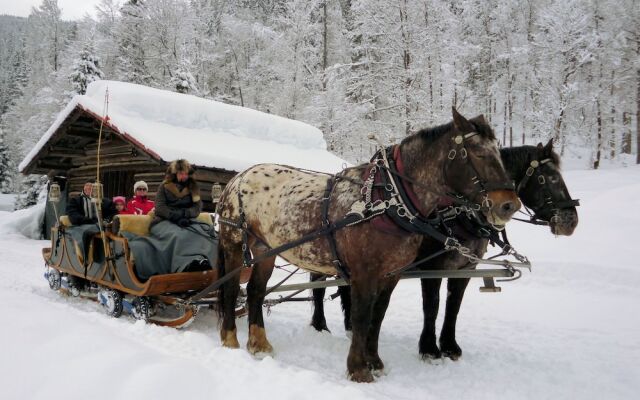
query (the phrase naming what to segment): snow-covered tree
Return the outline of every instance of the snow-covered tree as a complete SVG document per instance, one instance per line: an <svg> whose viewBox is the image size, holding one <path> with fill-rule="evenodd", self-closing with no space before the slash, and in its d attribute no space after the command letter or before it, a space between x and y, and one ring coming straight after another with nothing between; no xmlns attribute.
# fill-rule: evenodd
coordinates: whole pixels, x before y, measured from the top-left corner
<svg viewBox="0 0 640 400"><path fill-rule="evenodd" d="M9 155L9 149L4 141L4 135L2 130L0 127L0 193L10 193L13 188L13 178L15 167L14 169L13 163Z"/></svg>
<svg viewBox="0 0 640 400"><path fill-rule="evenodd" d="M174 90L180 93L189 94L199 94L198 86L196 80L192 74L190 66L187 62L184 62L174 71L171 77L171 82Z"/></svg>
<svg viewBox="0 0 640 400"><path fill-rule="evenodd" d="M129 82L148 85L152 83L152 77L150 73L145 49L146 15L146 6L144 1L140 0L128 0L120 9L121 17L117 25L115 38L119 46L118 63L117 68L120 79Z"/></svg>
<svg viewBox="0 0 640 400"><path fill-rule="evenodd" d="M73 71L70 76L75 92L79 94L85 94L88 84L94 81L103 79L104 74L100 68L100 58L94 54L93 46L87 44L81 51L79 57L75 62L73 66Z"/></svg>
<svg viewBox="0 0 640 400"><path fill-rule="evenodd" d="M24 178L20 184L20 189L15 201L14 206L15 210L23 209L32 206L36 204L46 196L46 190L48 179L46 175L29 175Z"/></svg>
<svg viewBox="0 0 640 400"><path fill-rule="evenodd" d="M366 139L372 133L385 142L394 142L417 129L449 121L451 105L455 105L466 115L485 114L504 145L533 144L554 136L561 151L594 167L603 159L630 161L633 153L639 163L640 66L640 8L635 0L542 0L538 1L416 0L101 0L94 19L90 17L71 23L60 20L57 0L43 0L27 20L0 16L0 121L15 165L33 145L72 94L84 91L92 54L100 57L99 69L110 78L211 98L309 122L322 129L330 149L353 162L367 159L374 148ZM77 59L88 42L95 49ZM75 91L69 76L76 78Z"/></svg>

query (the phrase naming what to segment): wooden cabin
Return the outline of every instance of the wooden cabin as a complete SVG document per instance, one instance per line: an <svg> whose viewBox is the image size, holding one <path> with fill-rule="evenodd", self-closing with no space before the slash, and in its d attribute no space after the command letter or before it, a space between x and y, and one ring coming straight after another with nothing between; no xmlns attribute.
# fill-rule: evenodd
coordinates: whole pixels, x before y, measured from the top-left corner
<svg viewBox="0 0 640 400"><path fill-rule="evenodd" d="M151 149L138 142L126 133L122 133L108 122L102 125L102 139L98 142L101 126L101 118L78 105L73 112L68 116L38 153L21 171L25 174L42 174L51 177L67 177L65 192L70 196L75 196L80 193L85 182L98 178L104 184L104 197L124 196L130 199L133 195L133 186L136 181L143 180L149 185L149 198L154 199L158 186L164 178L168 164L171 160L164 160ZM214 182L225 184L238 172L223 169L196 165L197 170L195 176L201 188L204 210L213 211L209 189ZM99 163L100 168L98 177L98 148L100 148Z"/></svg>
<svg viewBox="0 0 640 400"><path fill-rule="evenodd" d="M154 201L157 189L163 180L170 160L163 160L155 152L108 123L101 123L101 118L79 106L66 118L46 144L22 170L22 174L38 174L47 175L50 180L61 184L62 198L56 213L63 214L69 197L79 195L86 182L98 178L103 185L105 197L125 196L128 200L134 195L133 188L135 182L141 180L146 182L149 189L148 196ZM214 183L226 184L237 172L223 169L196 165L195 178L200 186L204 211L214 212L214 205L211 200L211 188ZM50 229L54 224L56 219L52 204L47 203L43 232L45 238L49 238ZM98 171L98 148L100 153ZM100 144L98 139L102 130Z"/></svg>
<svg viewBox="0 0 640 400"><path fill-rule="evenodd" d="M211 200L211 187L216 181L224 186L237 172L255 164L269 162L328 172L340 170L345 161L326 151L326 144L319 130L306 124L253 110L200 98L123 82L97 81L89 85L86 95L75 96L19 166L22 174L46 174L53 181L61 182L62 198L57 211L63 215L68 197L80 194L85 182L98 178L103 184L105 197L124 196L128 199L133 196L133 184L142 179L149 185L149 197L153 200L169 163L175 159L186 158L196 169L195 177L200 186L204 211L214 211L214 206ZM47 235L55 220L55 210L48 202L43 231Z"/></svg>

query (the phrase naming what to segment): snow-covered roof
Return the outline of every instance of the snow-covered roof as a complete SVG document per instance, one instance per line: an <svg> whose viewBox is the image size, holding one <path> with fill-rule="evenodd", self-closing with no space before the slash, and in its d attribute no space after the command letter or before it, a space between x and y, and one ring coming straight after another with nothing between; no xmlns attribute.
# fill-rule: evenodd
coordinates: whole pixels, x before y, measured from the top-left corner
<svg viewBox="0 0 640 400"><path fill-rule="evenodd" d="M326 143L320 130L305 123L250 109L196 97L129 83L102 80L91 83L88 87L86 95L75 96L60 114L52 125L20 164L18 170L23 171L33 160L69 116L79 107L99 117L105 114L105 94L108 89L108 124L120 135L141 145L165 162L180 158L188 159L193 165L237 171L241 171L255 164L264 163L277 163L326 172L335 172L341 170L345 161L326 150Z"/></svg>

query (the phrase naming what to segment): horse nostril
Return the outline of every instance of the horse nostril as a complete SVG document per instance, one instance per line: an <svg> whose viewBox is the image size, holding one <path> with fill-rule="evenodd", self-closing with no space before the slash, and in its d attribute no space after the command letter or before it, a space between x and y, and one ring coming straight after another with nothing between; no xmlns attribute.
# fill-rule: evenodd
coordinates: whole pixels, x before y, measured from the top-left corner
<svg viewBox="0 0 640 400"><path fill-rule="evenodd" d="M508 201L503 203L502 202L501 208L503 212L507 213L511 213L515 212L515 203L510 201Z"/></svg>

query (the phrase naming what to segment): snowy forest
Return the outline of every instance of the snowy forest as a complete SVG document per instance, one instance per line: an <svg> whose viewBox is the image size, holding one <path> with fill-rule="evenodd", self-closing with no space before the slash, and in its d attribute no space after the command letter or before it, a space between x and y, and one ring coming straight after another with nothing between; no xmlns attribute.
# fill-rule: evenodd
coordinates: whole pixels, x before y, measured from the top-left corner
<svg viewBox="0 0 640 400"><path fill-rule="evenodd" d="M0 15L0 190L5 192L21 190L17 164L39 139L72 96L83 93L88 83L98 79L120 80L199 96L304 121L321 129L331 151L352 162L367 161L375 146L366 138L373 133L385 143L394 143L416 130L450 121L452 105L467 115L485 114L503 146L533 144L553 138L562 156L579 160L585 168L599 168L604 161L622 164L640 163L638 118L640 110L640 8L638 0L258 0L102 0L94 15L75 21L63 21L57 0L43 0L27 18ZM39 182L37 176L26 183L30 188Z"/></svg>

